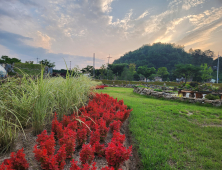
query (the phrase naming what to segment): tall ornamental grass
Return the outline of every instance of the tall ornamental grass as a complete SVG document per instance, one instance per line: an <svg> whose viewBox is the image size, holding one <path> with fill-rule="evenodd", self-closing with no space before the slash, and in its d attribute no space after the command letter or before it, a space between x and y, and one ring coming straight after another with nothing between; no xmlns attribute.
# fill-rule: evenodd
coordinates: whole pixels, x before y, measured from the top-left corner
<svg viewBox="0 0 222 170"><path fill-rule="evenodd" d="M43 75L43 71L42 69L41 74L38 78L32 78L29 76L24 74L23 78L11 79L6 83L0 86L0 149L7 143L11 142L15 139L17 131L27 127L32 127L35 134L40 133L51 120L54 112L58 114L59 118L61 119L63 115L69 114L76 110L81 106L85 104L88 100L88 96L90 92L92 87L97 85L98 83L91 80L91 78L86 76L73 74L69 75L67 74L66 78L60 77L54 77L52 78L48 76L44 77ZM5 132L3 135L3 131Z"/></svg>

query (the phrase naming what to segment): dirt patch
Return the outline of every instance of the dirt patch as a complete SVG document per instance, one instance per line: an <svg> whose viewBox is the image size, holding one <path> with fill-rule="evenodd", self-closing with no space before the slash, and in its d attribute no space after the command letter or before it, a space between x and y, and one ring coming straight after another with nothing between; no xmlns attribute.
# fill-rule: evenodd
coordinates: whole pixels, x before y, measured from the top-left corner
<svg viewBox="0 0 222 170"><path fill-rule="evenodd" d="M32 129L26 129L25 131L26 137L21 133L19 133L18 137L15 142L14 146L12 148L9 152L2 155L0 155L0 164L2 163L4 159L8 159L10 156L10 152L16 152L20 149L24 147L24 153L26 154L26 158L29 164L29 170L41 170L41 168L40 164L36 161L34 157L33 148L36 143L36 139L37 137L32 134ZM121 168L124 170L137 170L141 169L141 162L138 155L137 148L133 147L132 155L129 160L125 162ZM133 144L133 139L129 130L129 120L126 120L123 124L120 131L123 134L125 134L126 138L124 145L127 148ZM98 170L102 168L103 167L107 166L107 163L105 157L101 158L96 156L94 160L98 169ZM81 150L81 148L76 148L73 157L76 161L80 162L79 157L80 159L79 153ZM106 140L101 144L105 144L106 148L112 137L112 132L109 131ZM64 168L64 170L69 170L69 169L71 165L70 163L71 159L66 159L66 164ZM56 146L56 152L59 148L58 141L56 141L57 145ZM89 143L89 136L88 139L86 143ZM77 164L80 165L80 163Z"/></svg>

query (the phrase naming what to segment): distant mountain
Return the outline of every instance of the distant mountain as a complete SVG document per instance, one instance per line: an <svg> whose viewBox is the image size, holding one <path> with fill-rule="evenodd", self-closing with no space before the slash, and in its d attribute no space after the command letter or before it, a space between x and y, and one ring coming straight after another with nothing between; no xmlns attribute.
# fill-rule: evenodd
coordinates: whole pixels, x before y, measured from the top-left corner
<svg viewBox="0 0 222 170"><path fill-rule="evenodd" d="M200 50L194 50L190 49L189 54L185 51L183 46L175 45L176 44L162 43L155 43L152 45L144 45L140 48L134 51L132 51L128 52L113 62L113 64L128 63L126 64L135 63L137 67L145 65L149 67L154 67L157 69L160 67L167 67L168 71L172 71L175 67L175 64L189 64L200 65L203 63L207 63L208 65L212 65L213 61L214 54L212 51L208 50L203 52Z"/></svg>

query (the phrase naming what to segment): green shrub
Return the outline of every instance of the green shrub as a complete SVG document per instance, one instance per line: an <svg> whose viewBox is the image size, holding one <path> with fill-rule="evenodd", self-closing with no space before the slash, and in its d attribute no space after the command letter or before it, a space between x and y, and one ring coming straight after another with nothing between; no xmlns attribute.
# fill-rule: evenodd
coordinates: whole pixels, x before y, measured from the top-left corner
<svg viewBox="0 0 222 170"><path fill-rule="evenodd" d="M186 86L186 88L190 89L192 87L188 84L184 85Z"/></svg>
<svg viewBox="0 0 222 170"><path fill-rule="evenodd" d="M204 97L209 100L213 100L220 99L219 96L214 95L210 94L208 94Z"/></svg>
<svg viewBox="0 0 222 170"><path fill-rule="evenodd" d="M197 82L191 82L188 84L192 87L196 87L200 84Z"/></svg>
<svg viewBox="0 0 222 170"><path fill-rule="evenodd" d="M160 89L154 89L154 91L161 92L163 91Z"/></svg>

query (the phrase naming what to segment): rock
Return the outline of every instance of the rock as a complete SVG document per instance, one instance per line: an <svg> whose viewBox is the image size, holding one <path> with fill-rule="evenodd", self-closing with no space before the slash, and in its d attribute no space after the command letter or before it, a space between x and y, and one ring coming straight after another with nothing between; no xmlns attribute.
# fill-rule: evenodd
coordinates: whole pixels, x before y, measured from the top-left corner
<svg viewBox="0 0 222 170"><path fill-rule="evenodd" d="M191 103L195 103L195 99L193 98L188 98L189 102Z"/></svg>
<svg viewBox="0 0 222 170"><path fill-rule="evenodd" d="M217 107L221 106L221 101L219 100L214 100L213 102L212 100L212 105Z"/></svg>
<svg viewBox="0 0 222 170"><path fill-rule="evenodd" d="M162 90L167 90L167 88L165 87L161 87Z"/></svg>
<svg viewBox="0 0 222 170"><path fill-rule="evenodd" d="M203 103L204 100L199 98L196 98L195 101L197 103Z"/></svg>
<svg viewBox="0 0 222 170"><path fill-rule="evenodd" d="M205 100L204 103L212 104L213 100Z"/></svg>

